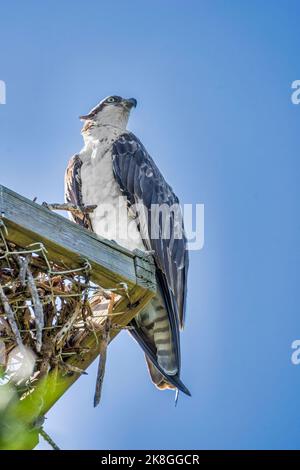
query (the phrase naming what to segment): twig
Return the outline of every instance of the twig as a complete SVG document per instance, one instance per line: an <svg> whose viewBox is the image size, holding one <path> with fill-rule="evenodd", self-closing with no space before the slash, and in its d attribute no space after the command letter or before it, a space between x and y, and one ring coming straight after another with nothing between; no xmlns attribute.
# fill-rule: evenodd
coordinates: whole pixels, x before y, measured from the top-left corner
<svg viewBox="0 0 300 470"><path fill-rule="evenodd" d="M97 205L93 205L79 206L74 204L66 203L61 204L57 203L49 203L43 202L42 205L48 209L51 210L58 210L68 211L76 213L77 212L85 214L93 212L97 207Z"/></svg>
<svg viewBox="0 0 300 470"><path fill-rule="evenodd" d="M27 273L27 277L28 287L30 291L33 300L35 316L36 330L36 348L39 353L41 351L42 343L42 337L44 325L44 314L42 304L40 300L39 294L30 269L27 262L27 267L26 269Z"/></svg>
<svg viewBox="0 0 300 470"><path fill-rule="evenodd" d="M50 366L50 361L54 354L54 347L51 336L46 335L42 346L42 359L40 364L39 373L39 378L45 377L44 376L48 373Z"/></svg>
<svg viewBox="0 0 300 470"><path fill-rule="evenodd" d="M10 336L11 332L9 325L5 319L4 318L0 318L0 333L4 333L3 332L8 336Z"/></svg>
<svg viewBox="0 0 300 470"><path fill-rule="evenodd" d="M88 375L88 374L85 370L81 369L80 368L73 365L67 363L63 361L60 361L59 364L60 367L64 369L68 372L73 372L78 373L82 375Z"/></svg>
<svg viewBox="0 0 300 470"><path fill-rule="evenodd" d="M20 333L15 319L14 313L11 308L8 300L5 294L1 285L0 286L0 298L3 305L4 311L7 317L10 326L15 337L17 343L20 348L24 347Z"/></svg>
<svg viewBox="0 0 300 470"><path fill-rule="evenodd" d="M23 287L26 285L26 277L28 264L28 260L26 257L24 260L18 256L16 254L16 258L20 268L19 271L19 276L20 282Z"/></svg>
<svg viewBox="0 0 300 470"><path fill-rule="evenodd" d="M75 308L74 312L67 322L65 323L57 334L54 339L54 342L56 345L57 350L61 344L62 345L68 333L72 327L81 311L81 303L78 303Z"/></svg>
<svg viewBox="0 0 300 470"><path fill-rule="evenodd" d="M103 335L100 344L99 352L100 352L98 367L96 383L94 399L94 407L98 406L100 402L101 398L102 387L105 373L105 369L107 356L107 346L109 339L109 328L107 328L107 324L111 321L108 318L105 323L104 328L105 332L107 332L107 336Z"/></svg>
<svg viewBox="0 0 300 470"><path fill-rule="evenodd" d="M99 343L99 354L100 352L98 367L96 383L94 399L94 408L100 403L101 397L102 387L105 373L105 369L107 356L107 348L110 338L111 319L110 315L111 315L114 304L115 294L111 294L111 298L109 304L108 311L108 315L104 323L101 337Z"/></svg>
<svg viewBox="0 0 300 470"><path fill-rule="evenodd" d="M60 450L60 449L57 445L52 439L46 432L42 426L39 430L39 433L44 439L52 448L54 450Z"/></svg>
<svg viewBox="0 0 300 470"><path fill-rule="evenodd" d="M27 284L31 295L34 307L35 318L36 328L36 348L37 352L41 352L42 342L42 336L44 325L44 315L43 308L38 292L32 273L29 267L29 261L26 257L24 259L17 255L13 256L17 260L20 269L19 273L20 283L24 286L27 279Z"/></svg>

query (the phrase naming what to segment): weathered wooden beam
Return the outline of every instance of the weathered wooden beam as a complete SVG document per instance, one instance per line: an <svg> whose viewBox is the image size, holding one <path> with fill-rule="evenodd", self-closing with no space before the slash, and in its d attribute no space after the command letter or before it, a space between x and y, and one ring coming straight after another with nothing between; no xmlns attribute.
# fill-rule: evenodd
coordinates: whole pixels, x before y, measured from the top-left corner
<svg viewBox="0 0 300 470"><path fill-rule="evenodd" d="M72 268L77 268L83 265L86 259L92 266L91 280L105 288L115 286L122 282L126 282L129 289L136 285L155 291L155 276L152 262L148 259L144 259L140 256L125 249L113 242L103 239L59 215L0 185L0 213L3 221L8 231L6 238L10 241L22 247L41 241L47 249L51 260L58 263L64 263Z"/></svg>

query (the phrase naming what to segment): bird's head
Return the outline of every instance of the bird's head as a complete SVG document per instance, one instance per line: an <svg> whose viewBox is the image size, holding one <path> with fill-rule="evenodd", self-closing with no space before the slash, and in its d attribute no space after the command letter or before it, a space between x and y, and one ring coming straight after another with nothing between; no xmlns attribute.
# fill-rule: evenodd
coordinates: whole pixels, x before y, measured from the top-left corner
<svg viewBox="0 0 300 470"><path fill-rule="evenodd" d="M127 99L114 95L108 97L104 99L86 115L80 116L80 119L86 121L90 121L93 123L100 125L110 125L122 128L126 129L126 127L131 109L137 105L137 101L133 98Z"/></svg>

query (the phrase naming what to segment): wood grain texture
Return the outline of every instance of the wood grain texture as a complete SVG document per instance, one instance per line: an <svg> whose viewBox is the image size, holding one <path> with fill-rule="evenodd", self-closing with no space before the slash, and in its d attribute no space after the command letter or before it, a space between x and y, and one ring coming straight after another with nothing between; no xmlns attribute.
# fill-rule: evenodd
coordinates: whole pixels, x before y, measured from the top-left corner
<svg viewBox="0 0 300 470"><path fill-rule="evenodd" d="M132 253L113 242L103 239L59 215L41 206L0 185L0 212L4 223L8 230L7 240L23 247L35 242L42 242L47 249L51 260L59 263L63 263L72 268L77 268L83 265L85 260L88 260L92 267L91 280L105 288L111 287L125 281L131 289L135 284L155 290L155 273L153 262L147 258L143 259L141 254ZM140 266L137 270L135 265Z"/></svg>

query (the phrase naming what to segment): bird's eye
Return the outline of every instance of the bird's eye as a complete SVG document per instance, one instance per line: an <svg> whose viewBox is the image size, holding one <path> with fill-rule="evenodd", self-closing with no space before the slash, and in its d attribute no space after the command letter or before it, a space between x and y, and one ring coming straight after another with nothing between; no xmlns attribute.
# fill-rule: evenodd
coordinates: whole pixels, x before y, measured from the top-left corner
<svg viewBox="0 0 300 470"><path fill-rule="evenodd" d="M113 97L109 97L107 100L108 103L112 103L116 101L115 100Z"/></svg>

